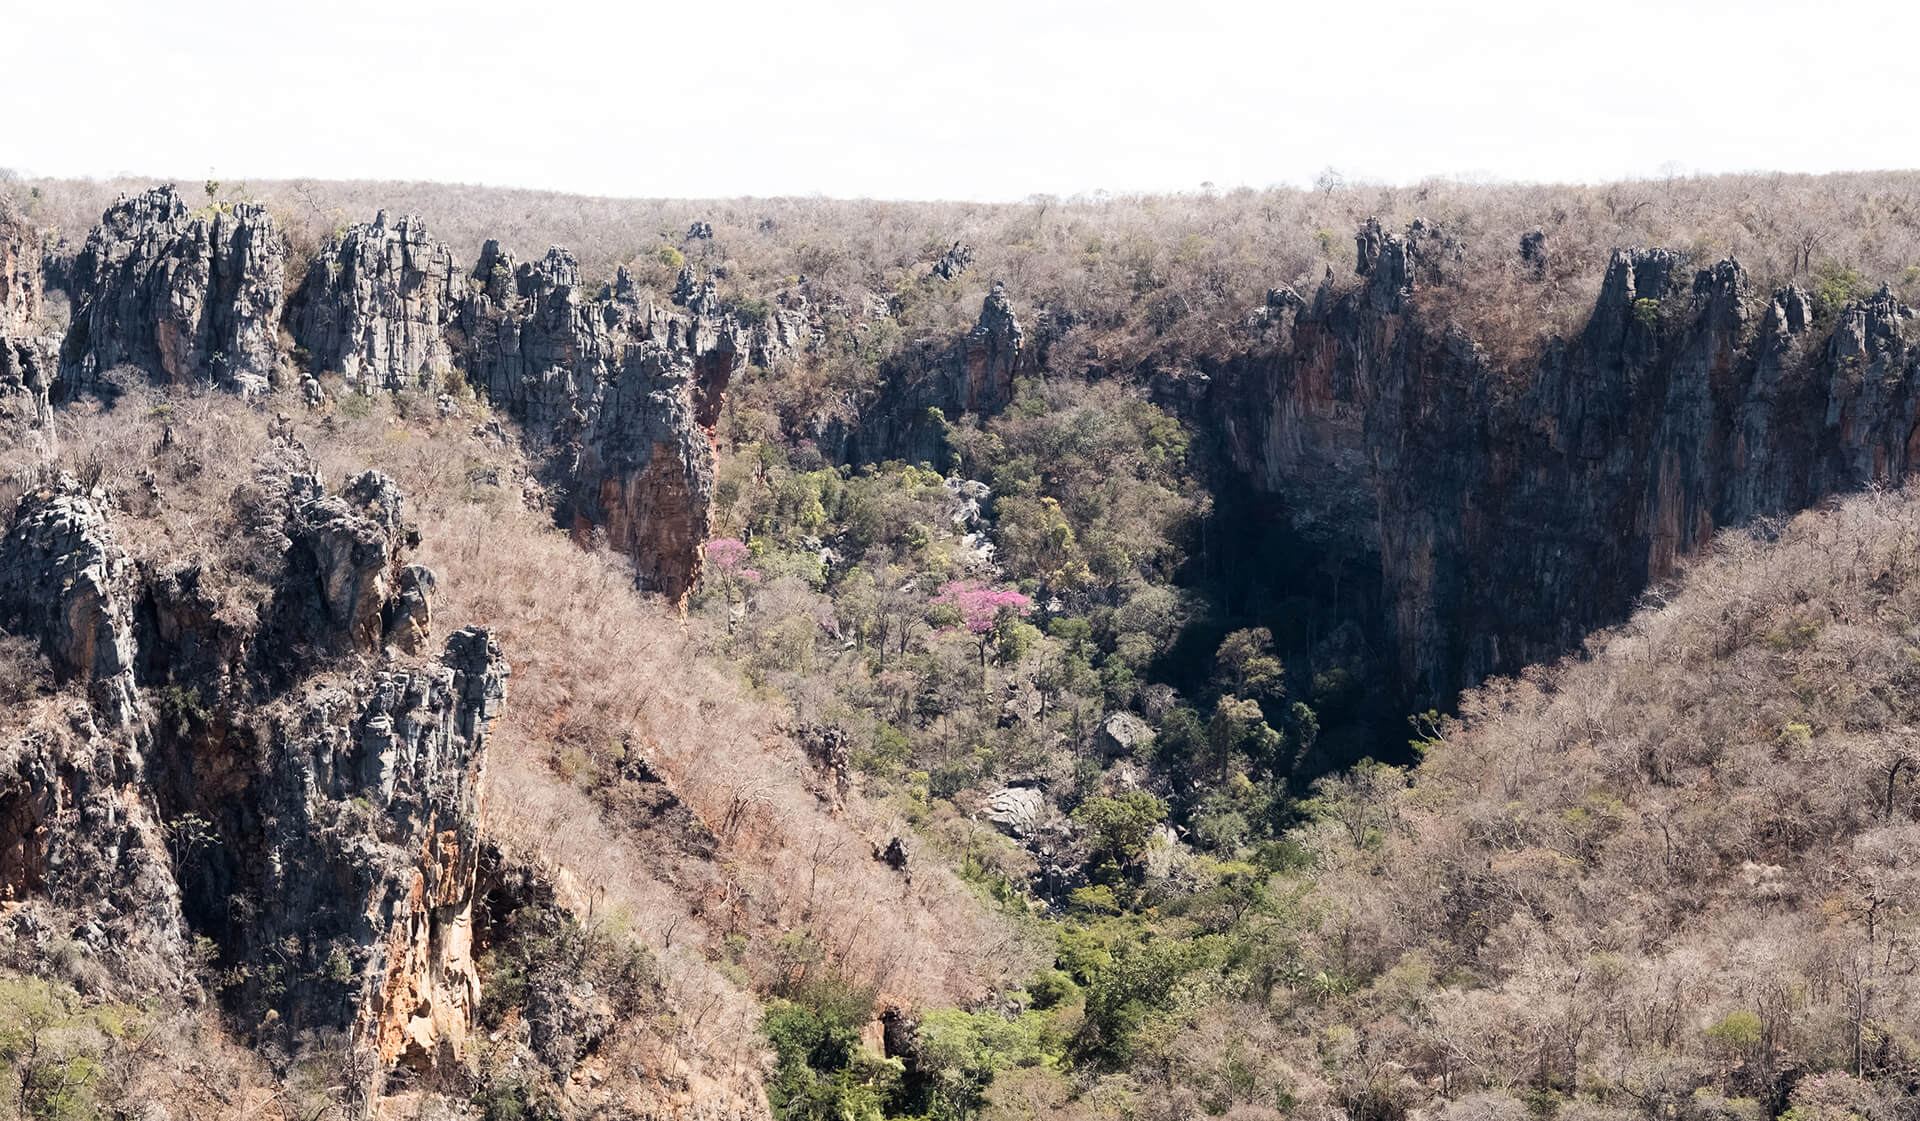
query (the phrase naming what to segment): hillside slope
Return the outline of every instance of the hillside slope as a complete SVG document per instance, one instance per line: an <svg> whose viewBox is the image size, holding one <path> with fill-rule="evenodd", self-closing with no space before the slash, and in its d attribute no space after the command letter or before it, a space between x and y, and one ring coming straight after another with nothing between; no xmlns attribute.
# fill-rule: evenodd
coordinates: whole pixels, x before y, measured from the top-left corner
<svg viewBox="0 0 1920 1121"><path fill-rule="evenodd" d="M1899 1116L1909 1096L1901 875L1914 762L1904 755L1911 500L1877 491L1792 523L1768 520L1906 477L1918 429L1914 177L1893 174L1549 188L1427 186L956 207L780 200L652 204L384 184L435 218L383 210L359 183L153 188L108 201L86 238L46 231L99 185L34 183L0 226L0 475L13 510L0 551L10 728L0 809L12 1093L29 1112L72 1090L108 1113L165 1080L140 1034L166 1023L209 1042L197 1076L232 1113L657 1117L1488 1116ZM587 239L572 249L523 242L563 228Z"/></svg>
<svg viewBox="0 0 1920 1121"><path fill-rule="evenodd" d="M1459 721L1430 743L1410 782L1345 779L1324 787L1328 819L1305 834L1320 863L1310 898L1323 907L1324 966L1359 991L1333 1002L1356 1031L1337 1058L1322 1045L1349 1089L1408 1104L1437 1090L1450 1097L1489 1093L1476 1110L1513 1112L1542 1095L1587 1101L1578 1116L1771 1116L1793 1105L1796 1117L1909 1116L1920 1088L1920 992L1913 979L1916 890L1915 674L1920 671L1920 494L1871 493L1757 532L1723 534L1709 555L1620 628L1591 637L1582 655L1468 692Z"/></svg>

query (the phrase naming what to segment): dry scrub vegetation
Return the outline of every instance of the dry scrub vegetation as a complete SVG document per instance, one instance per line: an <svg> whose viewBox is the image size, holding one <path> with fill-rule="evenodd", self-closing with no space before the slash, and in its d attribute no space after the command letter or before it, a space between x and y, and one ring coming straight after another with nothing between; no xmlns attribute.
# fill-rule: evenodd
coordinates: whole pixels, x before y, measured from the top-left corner
<svg viewBox="0 0 1920 1121"><path fill-rule="evenodd" d="M1920 809L1920 493L1872 493L1750 533L1728 532L1670 596L1657 595L1624 627L1593 637L1584 655L1467 694L1460 715L1407 783L1389 768L1365 769L1322 786L1322 818L1299 836L1317 856L1310 898L1318 933L1301 981L1268 998L1281 1021L1295 1023L1292 1063L1325 1063L1336 1099L1414 1106L1436 1093L1461 1100L1446 1116L1525 1116L1525 1104L1562 1103L1560 1117L1762 1118L1798 1105L1797 1118L1911 1116L1920 1064Z"/></svg>
<svg viewBox="0 0 1920 1121"><path fill-rule="evenodd" d="M437 572L436 631L477 623L493 628L514 668L505 713L495 730L483 814L490 833L510 849L546 868L580 915L636 934L659 960L668 1013L650 1029L696 1069L755 1086L763 1055L758 998L830 975L908 1006L975 1003L1031 969L1038 958L1013 929L941 865L916 861L907 877L874 856L904 825L859 799L830 792L780 726L777 711L698 658L677 614L636 592L630 568L616 553L583 551L552 525L526 463L483 406L470 401L452 418L404 394L298 420L292 431L331 484L371 466L396 478L423 533L417 559ZM283 451L267 458L274 412L231 396L154 388L129 379L111 405L86 400L62 411L57 454L35 439L0 452L1 501L61 469L111 496L116 535L140 563L162 573L200 564L238 627L264 606L278 569L267 546L250 532L259 474L287 461ZM657 810L685 809L661 818L631 809L636 799Z"/></svg>
<svg viewBox="0 0 1920 1121"><path fill-rule="evenodd" d="M1493 352L1519 356L1549 334L1576 331L1592 306L1611 248L1637 245L1676 248L1703 265L1731 255L1764 287L1852 271L1868 284L1890 283L1910 301L1920 294L1920 173L1868 172L1821 176L1748 174L1575 185L1507 184L1431 180L1405 186L1349 183L1330 173L1315 187L1168 195L1037 197L1005 204L792 198L709 200L612 199L451 184L301 180L219 184L220 198L252 198L270 206L302 256L349 222L366 221L379 209L417 214L465 260L490 236L526 259L558 244L574 249L590 282L609 281L618 265L664 294L683 259L715 275L725 296L751 309L805 275L820 297L863 314L871 296L887 298L904 337L946 334L971 324L986 286L1004 279L1024 316L1044 306L1066 330L1056 369L1181 366L1231 345L1230 334L1272 287L1286 283L1309 293L1329 271L1340 285L1352 283L1355 229L1371 215L1395 232L1417 217L1439 229L1433 244L1440 277L1426 297L1436 311L1458 318ZM77 244L115 196L151 185L130 180L30 180L13 186L32 222ZM952 281L930 275L930 267L956 240L974 248L973 269ZM1520 238L1535 229L1545 234L1545 268L1537 274L1519 260ZM711 239L687 236L696 221L712 225Z"/></svg>

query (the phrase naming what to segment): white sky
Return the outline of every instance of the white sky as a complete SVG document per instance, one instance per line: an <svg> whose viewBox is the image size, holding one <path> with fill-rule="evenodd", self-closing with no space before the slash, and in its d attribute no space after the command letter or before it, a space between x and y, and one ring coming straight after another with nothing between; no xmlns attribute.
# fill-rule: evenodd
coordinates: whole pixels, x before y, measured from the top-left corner
<svg viewBox="0 0 1920 1121"><path fill-rule="evenodd" d="M1531 180L1598 180L1684 171L1868 169L1920 163L1920 5L1907 0L1864 6L1684 0L1482 0L1478 2L965 0L941 3L464 0L0 0L0 164L29 174L434 179L626 196L820 195L1011 200L1034 194L1305 184L1329 166L1351 177L1405 182L1432 175Z"/></svg>

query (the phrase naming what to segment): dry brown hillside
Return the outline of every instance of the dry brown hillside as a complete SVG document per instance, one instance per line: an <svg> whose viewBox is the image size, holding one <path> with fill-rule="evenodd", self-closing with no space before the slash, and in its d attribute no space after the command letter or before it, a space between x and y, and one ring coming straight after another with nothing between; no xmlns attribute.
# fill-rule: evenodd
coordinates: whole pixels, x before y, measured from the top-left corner
<svg viewBox="0 0 1920 1121"><path fill-rule="evenodd" d="M1322 974L1273 997L1302 1030L1292 1048L1300 1071L1322 1061L1339 1097L1403 1110L1438 1096L1479 1103L1446 1116L1523 1116L1528 1103L1566 1102L1560 1117L1762 1117L1799 1105L1795 1118L1906 1117L1920 1063L1920 863L1920 730L1920 493L1869 493L1783 523L1726 534L1677 586L1654 595L1628 625L1594 636L1583 655L1472 691L1407 783L1394 770L1369 768L1323 784L1324 819L1300 836L1316 855L1311 895Z"/></svg>

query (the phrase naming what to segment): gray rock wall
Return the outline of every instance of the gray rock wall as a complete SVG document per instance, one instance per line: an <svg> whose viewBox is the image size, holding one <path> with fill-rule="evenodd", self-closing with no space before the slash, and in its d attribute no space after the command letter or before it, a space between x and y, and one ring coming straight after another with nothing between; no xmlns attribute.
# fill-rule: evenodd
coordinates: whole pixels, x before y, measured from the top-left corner
<svg viewBox="0 0 1920 1121"><path fill-rule="evenodd" d="M1706 544L1716 528L1800 510L1830 494L1908 476L1919 452L1920 350L1913 343L1913 313L1884 291L1816 322L1808 295L1794 288L1757 294L1733 260L1695 269L1679 254L1657 249L1616 250L1589 321L1578 337L1553 340L1526 369L1499 369L1460 328L1422 317L1417 292L1434 266L1419 247L1445 244L1429 226L1399 237L1372 225L1359 236L1361 287L1341 294L1329 283L1311 301L1277 290L1253 325L1255 344L1247 356L1216 365L1193 418L1219 442L1227 469L1255 493L1260 517L1282 521L1300 549L1319 550L1326 570L1360 574L1344 591L1349 614L1369 617L1399 696L1445 706L1462 687L1571 649L1592 629L1621 619L1636 596Z"/></svg>
<svg viewBox="0 0 1920 1121"><path fill-rule="evenodd" d="M311 262L290 309L289 324L295 343L306 351L309 370L316 374L339 374L358 391L433 388L452 367L452 349L446 336L460 300L460 269L449 249L433 237L418 217L404 216L395 221L381 210L373 222L352 225L326 245Z"/></svg>
<svg viewBox="0 0 1920 1121"><path fill-rule="evenodd" d="M95 386L106 372L123 365L135 367L154 379L177 384L209 384L262 391L275 371L285 283L286 249L275 224L264 208L241 202L191 212L171 187L159 187L133 198L123 198L105 213L76 259L72 284L77 297L71 326L62 346L59 395L67 397Z"/></svg>

